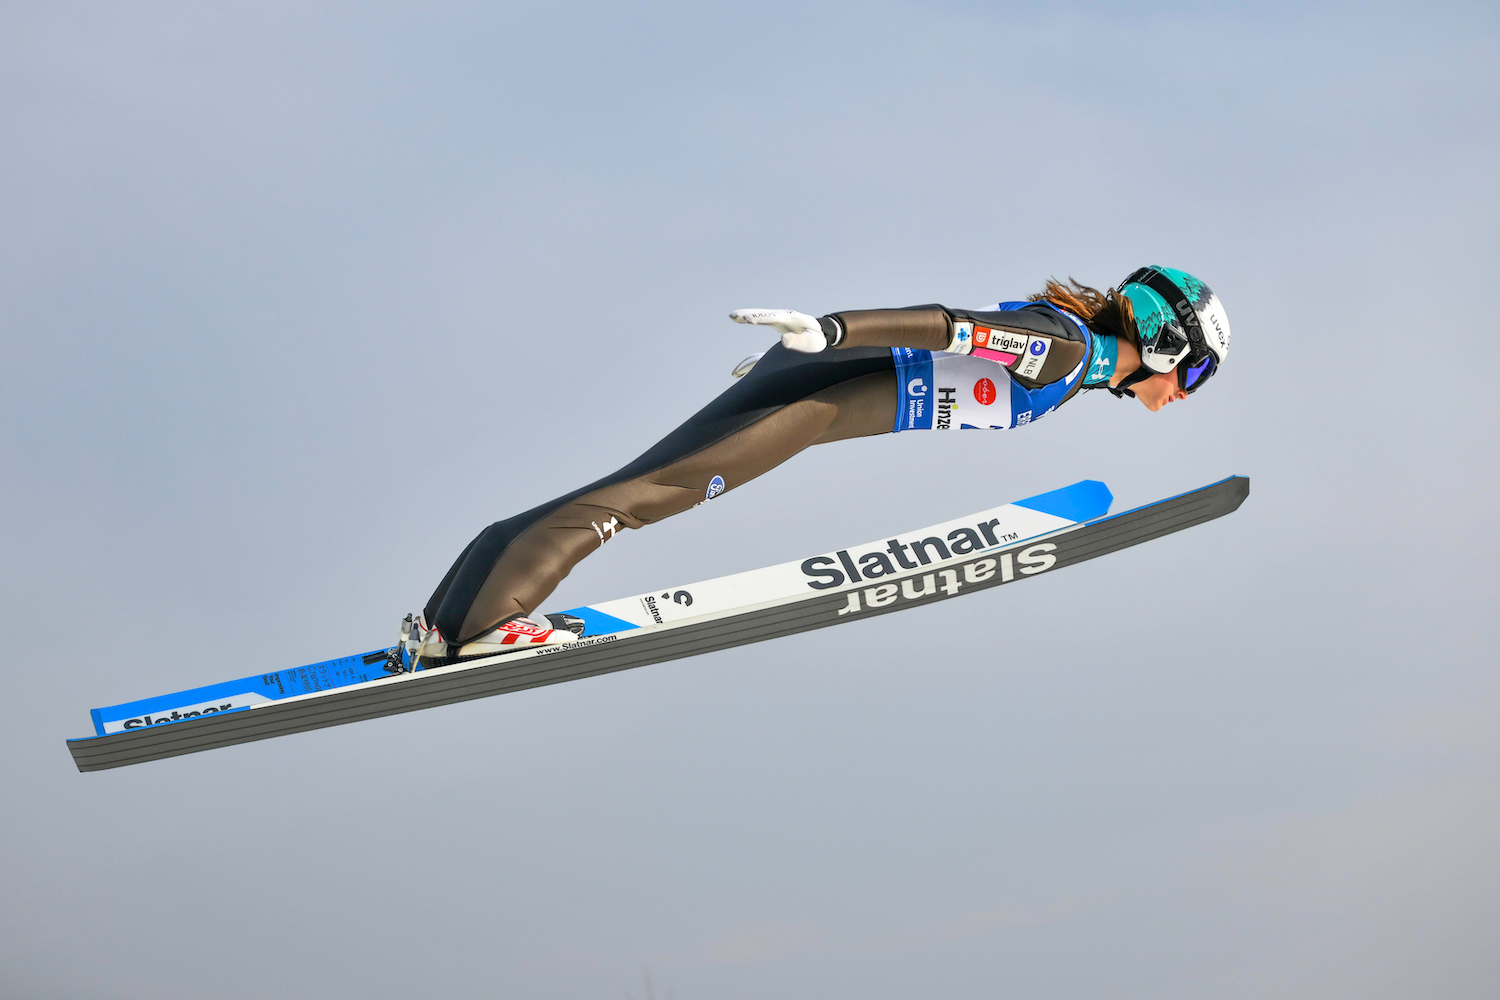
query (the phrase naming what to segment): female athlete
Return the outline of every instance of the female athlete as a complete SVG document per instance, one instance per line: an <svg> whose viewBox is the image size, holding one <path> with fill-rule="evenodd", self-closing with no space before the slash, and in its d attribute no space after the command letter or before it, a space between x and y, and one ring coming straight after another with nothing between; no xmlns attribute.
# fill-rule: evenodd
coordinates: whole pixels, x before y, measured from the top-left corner
<svg viewBox="0 0 1500 1000"><path fill-rule="evenodd" d="M1154 412L1195 392L1213 375L1227 354L1231 332L1220 301L1202 281L1180 270L1155 266L1138 269L1110 292L1053 280L1028 300L966 310L935 305L842 312L818 318L790 310L738 310L730 315L737 322L774 327L782 343L738 366L734 385L630 464L595 483L486 528L461 553L414 624L425 666L534 646L575 641L582 622L553 614L546 626L526 618L582 558L608 542L621 528L638 528L671 516L752 480L811 445L869 435L913 430L1014 429L1039 419L1086 389L1106 388L1117 396L1131 395Z"/></svg>

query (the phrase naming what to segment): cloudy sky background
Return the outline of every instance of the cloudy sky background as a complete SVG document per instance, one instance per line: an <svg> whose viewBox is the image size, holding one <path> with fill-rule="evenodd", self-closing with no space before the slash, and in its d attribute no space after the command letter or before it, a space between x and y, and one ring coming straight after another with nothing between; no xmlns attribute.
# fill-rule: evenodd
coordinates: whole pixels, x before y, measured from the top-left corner
<svg viewBox="0 0 1500 1000"><path fill-rule="evenodd" d="M0 330L7 366L0 406L0 589L12 639L0 755L0 995L19 997L641 997L714 998L1487 996L1500 974L1500 693L1494 505L1499 429L1493 329L1499 259L1500 17L1493 5L818 3L291 4L6 4L0 16ZM1107 481L1121 510L1237 473L1252 477L1252 496L1234 517L989 595L623 674L102 773L78 775L62 741L90 732L88 709L384 644L478 528L619 467L727 385L729 369L765 338L724 318L732 307L850 308L1021 297L1055 274L1104 285L1157 261L1201 274L1225 301L1235 332L1231 361L1209 390L1156 416L1098 393L1017 434L903 435L823 447L704 508L620 540L565 581L550 610L715 576L915 528L1090 477Z"/></svg>

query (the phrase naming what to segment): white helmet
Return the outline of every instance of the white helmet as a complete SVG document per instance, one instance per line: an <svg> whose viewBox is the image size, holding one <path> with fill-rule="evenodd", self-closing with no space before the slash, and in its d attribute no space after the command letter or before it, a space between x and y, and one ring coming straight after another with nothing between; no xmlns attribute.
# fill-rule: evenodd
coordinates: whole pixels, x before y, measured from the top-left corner
<svg viewBox="0 0 1500 1000"><path fill-rule="evenodd" d="M1176 269L1152 266L1138 269L1123 281L1117 291L1131 302L1141 346L1142 367L1122 381L1115 394L1153 374L1178 370L1180 386L1190 394L1208 380L1227 356L1231 333L1225 310L1210 288L1195 276Z"/></svg>

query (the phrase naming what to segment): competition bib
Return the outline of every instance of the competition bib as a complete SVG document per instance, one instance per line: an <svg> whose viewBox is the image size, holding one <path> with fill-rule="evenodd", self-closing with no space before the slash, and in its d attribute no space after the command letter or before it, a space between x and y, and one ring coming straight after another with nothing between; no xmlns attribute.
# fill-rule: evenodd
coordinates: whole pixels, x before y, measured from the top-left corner
<svg viewBox="0 0 1500 1000"><path fill-rule="evenodd" d="M1017 370L1028 377L1039 371L1050 343L1044 338L985 329L973 331L973 352L967 356L909 348L892 348L898 379L899 404L894 430L1009 429L1026 425L1056 408L1083 376L1090 352L1085 349L1084 360L1064 378L1029 391L1011 379L1007 366L1020 362ZM1019 307L1030 303L1001 303L986 312ZM1086 332L1086 327L1068 313L1057 310Z"/></svg>

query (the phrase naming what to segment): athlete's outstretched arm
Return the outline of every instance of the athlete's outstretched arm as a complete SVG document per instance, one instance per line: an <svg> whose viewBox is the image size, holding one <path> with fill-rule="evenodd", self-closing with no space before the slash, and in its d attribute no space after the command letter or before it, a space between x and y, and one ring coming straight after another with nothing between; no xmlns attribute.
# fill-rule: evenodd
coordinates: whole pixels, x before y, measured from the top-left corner
<svg viewBox="0 0 1500 1000"><path fill-rule="evenodd" d="M1010 364L1012 376L1031 388L1061 379L1081 362L1089 346L1083 331L1048 305L1038 303L1008 309L966 310L932 304L893 309L843 311L820 317L785 309L741 309L729 314L736 322L773 327L782 333L782 345L793 351L815 353L830 349L843 350L874 347L905 348L967 355L976 347L976 332L1010 334L1021 338L1023 349L1027 338L1041 337L1048 341L1043 369L1023 377ZM995 351L996 360L1007 352Z"/></svg>

